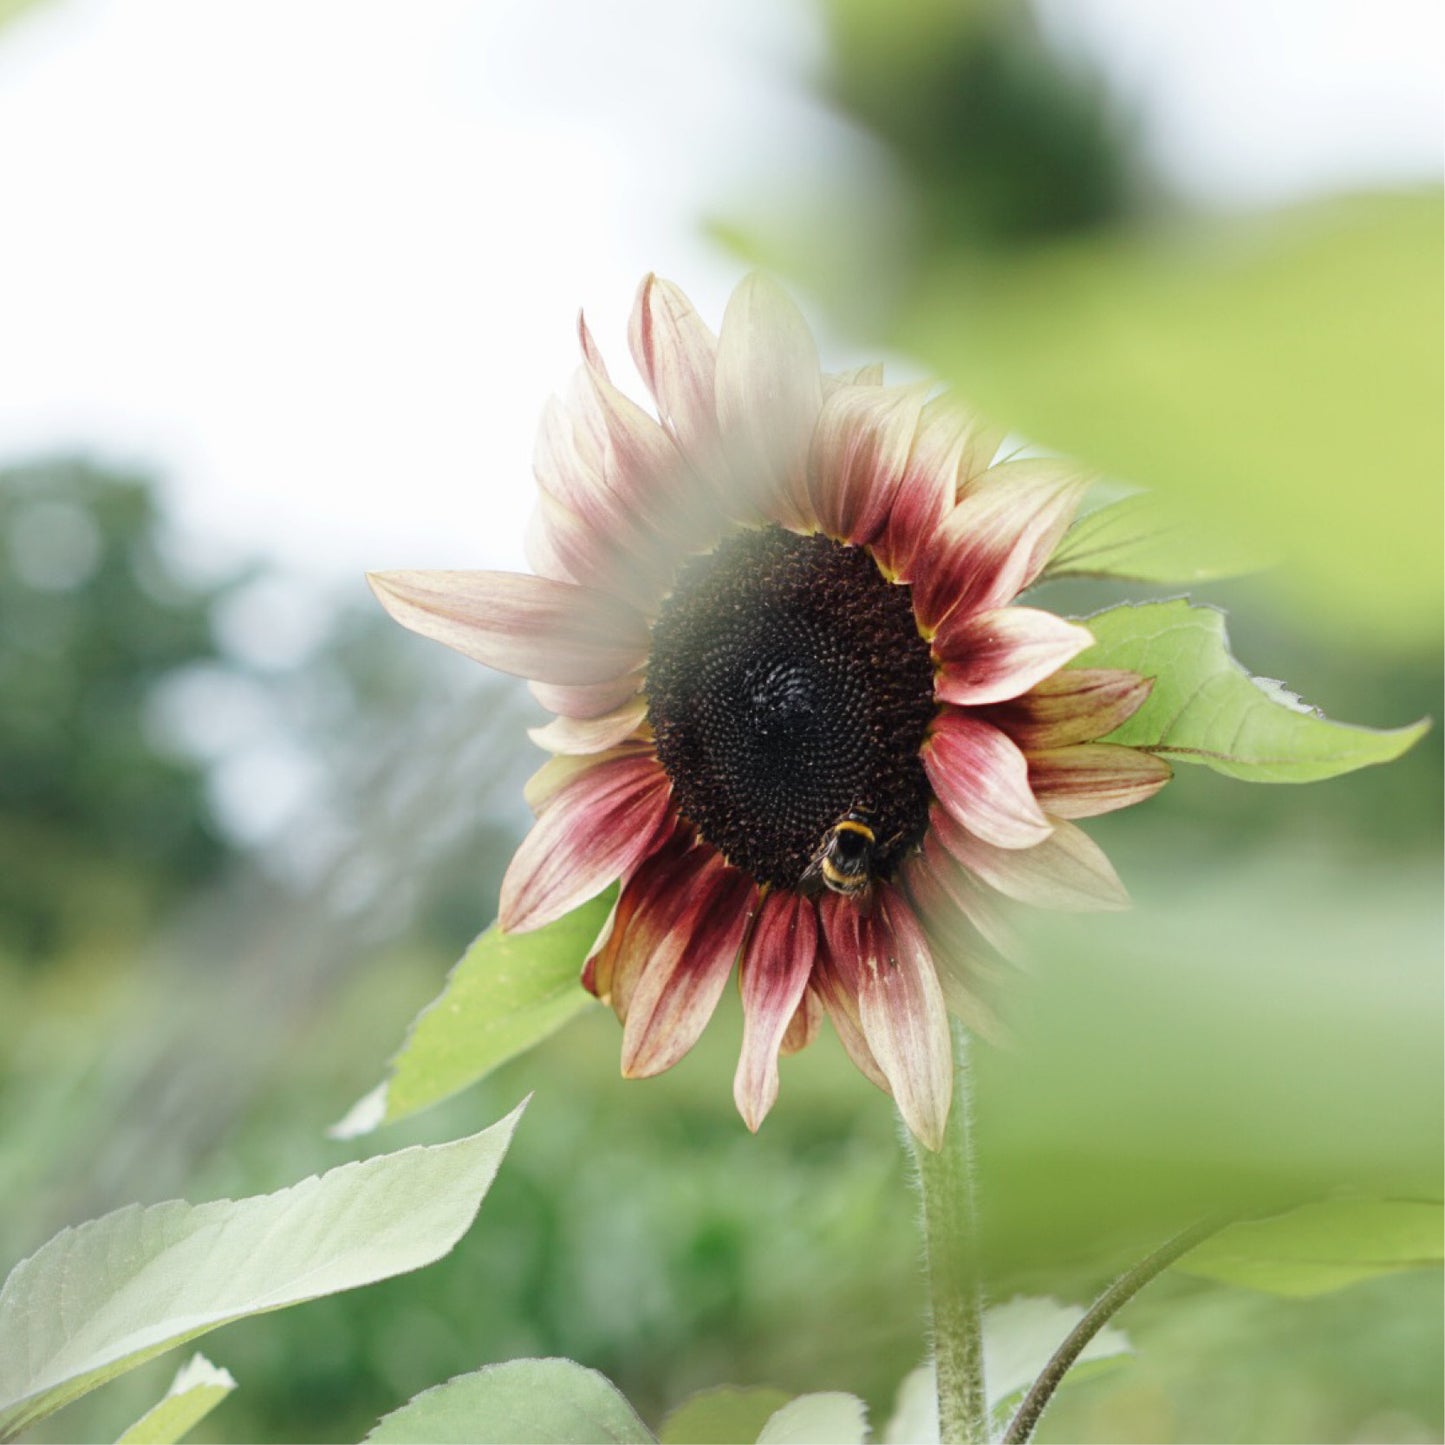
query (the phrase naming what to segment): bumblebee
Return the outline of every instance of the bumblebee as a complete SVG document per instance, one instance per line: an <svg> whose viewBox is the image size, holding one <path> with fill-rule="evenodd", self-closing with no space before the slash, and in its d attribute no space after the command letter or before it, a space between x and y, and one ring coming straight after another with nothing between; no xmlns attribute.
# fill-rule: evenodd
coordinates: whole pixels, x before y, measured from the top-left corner
<svg viewBox="0 0 1445 1445"><path fill-rule="evenodd" d="M866 901L873 883L873 862L878 845L876 836L865 815L856 809L850 809L829 829L802 878L805 884L812 882L855 900Z"/></svg>

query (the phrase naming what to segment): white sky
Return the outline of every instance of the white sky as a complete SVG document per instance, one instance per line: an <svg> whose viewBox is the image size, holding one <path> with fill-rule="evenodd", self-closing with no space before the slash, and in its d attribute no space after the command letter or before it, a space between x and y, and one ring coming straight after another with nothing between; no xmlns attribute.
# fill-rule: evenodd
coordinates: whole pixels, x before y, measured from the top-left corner
<svg viewBox="0 0 1445 1445"><path fill-rule="evenodd" d="M847 145L842 129L806 99L801 81L821 48L812 12L783 0L424 0L54 0L0 36L0 462L64 446L162 469L183 525L232 557L262 552L305 574L341 580L372 566L521 566L535 417L575 364L573 317L584 302L605 352L625 372L625 317L640 274L654 268L680 282L715 323L739 268L701 238L697 222L764 178L801 173ZM1445 6L1396 0L1051 0L1042 7L1052 32L1103 62L1146 123L1151 152L1179 188L1209 202L1256 204L1354 184L1439 177Z"/></svg>

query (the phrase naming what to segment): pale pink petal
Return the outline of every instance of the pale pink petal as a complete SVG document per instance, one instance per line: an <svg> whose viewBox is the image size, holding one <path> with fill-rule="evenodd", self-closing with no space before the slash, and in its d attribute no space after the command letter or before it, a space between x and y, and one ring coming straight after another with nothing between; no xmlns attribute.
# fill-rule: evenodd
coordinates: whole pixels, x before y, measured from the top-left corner
<svg viewBox="0 0 1445 1445"><path fill-rule="evenodd" d="M1089 743L1028 754L1030 782L1037 798L1050 814L1065 818L1088 817L1110 812L1144 801L1162 788L1172 777L1172 768L1163 758L1128 747L1101 743Z"/></svg>
<svg viewBox="0 0 1445 1445"><path fill-rule="evenodd" d="M1111 732L1135 713L1152 690L1153 680L1124 670L1066 668L1037 683L1031 691L1017 698L982 710L979 715L1003 729L1025 750L1062 747L1094 740Z"/></svg>
<svg viewBox="0 0 1445 1445"><path fill-rule="evenodd" d="M782 1042L800 1008L817 954L817 913L812 901L786 891L769 893L764 899L738 971L744 1014L744 1036L734 1082L734 1101L749 1129L755 1132L775 1102L779 1089L778 1054Z"/></svg>
<svg viewBox="0 0 1445 1445"><path fill-rule="evenodd" d="M571 779L551 799L544 812L520 846L506 872L501 889L499 920L504 931L528 932L560 918L632 868L654 845L654 838L667 819L672 787L654 757L643 755L604 760Z"/></svg>
<svg viewBox="0 0 1445 1445"><path fill-rule="evenodd" d="M629 341L634 360L657 405L662 422L670 430L681 452L701 475L713 476L720 455L715 386L717 341L678 286L649 274L641 284L629 324Z"/></svg>
<svg viewBox="0 0 1445 1445"><path fill-rule="evenodd" d="M710 1019L740 950L758 903L757 884L713 854L709 864L688 887L684 908L645 963L628 1003L622 1049L622 1074L627 1078L648 1077L669 1069L689 1051Z"/></svg>
<svg viewBox="0 0 1445 1445"><path fill-rule="evenodd" d="M855 543L869 543L885 526L909 461L928 385L887 388L872 386L840 387L829 396L819 415L809 459L809 490L821 528L831 536Z"/></svg>
<svg viewBox="0 0 1445 1445"><path fill-rule="evenodd" d="M979 837L1002 848L1027 849L1043 842L1052 828L1029 788L1027 761L1017 746L998 729L947 706L936 717L921 753L926 773L940 803L955 819Z"/></svg>
<svg viewBox="0 0 1445 1445"><path fill-rule="evenodd" d="M665 591L663 548L657 543L626 535L610 523L591 524L541 488L526 539L526 556L534 571L544 577L576 583L615 596L650 616Z"/></svg>
<svg viewBox="0 0 1445 1445"><path fill-rule="evenodd" d="M641 690L644 681L641 673L632 673L597 684L569 686L534 682L528 684L529 690L541 705L551 712L568 717L582 719L598 718L620 707Z"/></svg>
<svg viewBox="0 0 1445 1445"><path fill-rule="evenodd" d="M647 590L655 590L672 565L671 550L645 525L626 495L615 492L608 480L608 440L585 368L571 389L567 404L553 396L544 406L534 450L534 473L543 501L540 525L546 530L548 546L577 581L606 588L641 574Z"/></svg>
<svg viewBox="0 0 1445 1445"><path fill-rule="evenodd" d="M934 866L934 855L919 854L909 860L901 880L926 934L947 1008L964 1022L972 1033L994 1041L1003 1031L989 999L997 990L1002 969L982 937L951 895L954 880L967 877L955 862L943 855L951 877L947 889ZM984 891L968 881L976 893Z"/></svg>
<svg viewBox="0 0 1445 1445"><path fill-rule="evenodd" d="M393 571L367 575L373 591L387 612L400 624L501 671L550 683L587 684L602 682L638 668L646 658L649 639L646 621L635 609L607 594L543 578L511 573L454 571Z"/></svg>
<svg viewBox="0 0 1445 1445"><path fill-rule="evenodd" d="M779 1050L782 1055L791 1055L803 1050L814 1040L820 1027L823 1008L811 986L804 994L782 1039Z"/></svg>
<svg viewBox="0 0 1445 1445"><path fill-rule="evenodd" d="M767 277L753 273L736 287L725 312L719 341L716 378L717 408L724 448L744 505L738 515L753 513L787 524L807 525L811 520L811 504L806 493L806 460L822 401L822 383L815 343L803 317L787 294Z"/></svg>
<svg viewBox="0 0 1445 1445"><path fill-rule="evenodd" d="M945 518L941 528L924 549L913 584L914 609L925 629L935 628L955 608L970 612L1004 606L1036 579L1072 519L1092 479L1070 463L1051 460L1028 460L999 464L983 474Z"/></svg>
<svg viewBox="0 0 1445 1445"><path fill-rule="evenodd" d="M984 612L950 615L940 627L933 641L934 652L943 662L935 694L950 703L973 706L1016 698L1094 643L1088 629L1034 608L1005 607Z"/></svg>
<svg viewBox="0 0 1445 1445"><path fill-rule="evenodd" d="M537 746L558 754L595 754L619 745L642 728L647 714L647 699L634 697L612 712L593 719L577 719L561 716L545 726L529 729L529 736Z"/></svg>
<svg viewBox="0 0 1445 1445"><path fill-rule="evenodd" d="M942 809L934 808L931 823L944 847L956 860L1000 893L1032 906L1073 911L1112 911L1129 907L1129 898L1107 857L1083 831L1065 820L1056 820L1050 838L1036 847L1020 850L998 848L978 839L954 822Z"/></svg>
<svg viewBox="0 0 1445 1445"><path fill-rule="evenodd" d="M940 1149L952 1095L953 1069L951 1042L945 1002L925 932L898 890L889 889L878 898L871 913L862 917L858 934L865 954L859 974L859 1009L861 1026L873 1055L888 1081L902 1117L915 1135L930 1149Z"/></svg>
<svg viewBox="0 0 1445 1445"><path fill-rule="evenodd" d="M822 377L822 390L825 399L841 387L850 386L881 386L884 378L884 365L880 362L867 364L840 372L824 373Z"/></svg>
<svg viewBox="0 0 1445 1445"><path fill-rule="evenodd" d="M872 1053L861 1026L858 997L862 955L858 934L859 910L853 902L829 893L817 901L820 925L818 954L809 988L828 1014L845 1052L861 1073L885 1093L891 1092L889 1084Z"/></svg>
<svg viewBox="0 0 1445 1445"><path fill-rule="evenodd" d="M961 919L965 926L960 932L964 950L971 958L992 949L1006 959L1022 956L1022 943L1016 929L1003 912L998 893L986 887L951 856L933 829L929 831L921 851L908 860L903 876L906 888L929 932L943 931L945 916L952 914Z"/></svg>

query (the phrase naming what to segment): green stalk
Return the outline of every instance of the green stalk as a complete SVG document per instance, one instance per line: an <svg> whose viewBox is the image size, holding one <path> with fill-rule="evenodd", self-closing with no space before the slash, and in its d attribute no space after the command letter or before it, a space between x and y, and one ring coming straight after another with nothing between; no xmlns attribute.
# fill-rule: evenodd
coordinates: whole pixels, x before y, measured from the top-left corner
<svg viewBox="0 0 1445 1445"><path fill-rule="evenodd" d="M942 1445L988 1445L989 1422L984 1375L980 1259L972 1138L972 1082L968 1059L968 1037L958 1019L951 1019L955 1077L952 1106L941 1148L935 1153L915 1143L923 1205L924 1238L930 1296L940 1438Z"/></svg>

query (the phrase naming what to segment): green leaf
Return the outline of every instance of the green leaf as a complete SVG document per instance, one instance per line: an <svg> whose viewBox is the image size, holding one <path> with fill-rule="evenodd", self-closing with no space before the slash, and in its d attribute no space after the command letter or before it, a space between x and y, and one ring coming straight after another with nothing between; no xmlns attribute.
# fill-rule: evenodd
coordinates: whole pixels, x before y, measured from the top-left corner
<svg viewBox="0 0 1445 1445"><path fill-rule="evenodd" d="M1288 564L1270 578L1335 625L1366 635L1432 638L1438 633L1441 437L1441 200L1432 192L1351 198L1250 218L1191 218L1184 226L1104 232L990 255L961 249L936 256L931 270L898 292L913 299L889 340L930 360L984 411L1035 441L1132 483L1168 492L1223 519L1247 519L1253 537Z"/></svg>
<svg viewBox="0 0 1445 1445"><path fill-rule="evenodd" d="M1396 759L1426 732L1428 720L1388 731L1334 723L1306 706L1274 680L1253 677L1230 655L1223 613L1178 600L1112 608L1085 620L1097 642L1072 664L1082 668L1124 668L1154 679L1153 690L1137 713L1108 736L1106 741L1147 749L1176 762L1200 763L1226 775L1253 782L1309 782Z"/></svg>
<svg viewBox="0 0 1445 1445"><path fill-rule="evenodd" d="M1205 1241L1173 1267L1185 1272L1284 1296L1303 1297L1324 1293L1377 1275L1414 1268L1439 1267L1445 1255L1442 1245L1445 1211L1440 1202L1396 1199L1338 1199L1312 1203L1271 1218L1238 1222Z"/></svg>
<svg viewBox="0 0 1445 1445"><path fill-rule="evenodd" d="M990 1414L1000 1431L1024 1392L1034 1382L1056 1349L1085 1314L1085 1309L1050 1298L1017 1297L986 1310L983 1318L985 1378ZM933 1368L929 1363L911 1372L901 1384L893 1414L883 1436L884 1445L931 1445L939 1439ZM1125 1333L1108 1324L1091 1339L1061 1384L1060 1389L1120 1364L1133 1348Z"/></svg>
<svg viewBox="0 0 1445 1445"><path fill-rule="evenodd" d="M799 1396L777 1410L768 1420L756 1438L756 1445L863 1445L867 1434L866 1408L856 1396L842 1392L822 1392Z"/></svg>
<svg viewBox="0 0 1445 1445"><path fill-rule="evenodd" d="M0 1291L0 1438L15 1433L96 1387L183 1342L230 1322L415 1270L445 1255L469 1227L504 1155L524 1104L493 1127L468 1138L349 1163L270 1195L193 1205L182 1201L128 1207L59 1234L13 1270Z"/></svg>
<svg viewBox="0 0 1445 1445"><path fill-rule="evenodd" d="M418 1395L379 1421L365 1440L393 1445L534 1445L591 1445L595 1442L617 1442L621 1445L650 1445L654 1437L614 1385L601 1374L566 1359L523 1359L490 1366L453 1378Z"/></svg>
<svg viewBox="0 0 1445 1445"><path fill-rule="evenodd" d="M579 971L606 918L617 893L614 887L551 925L526 934L505 934L495 924L476 939L450 973L443 991L413 1022L398 1054L390 1062L388 1080L364 1096L331 1131L334 1137L350 1138L423 1110L474 1083L504 1063L542 1041L596 1002L579 983Z"/></svg>
<svg viewBox="0 0 1445 1445"><path fill-rule="evenodd" d="M1220 529L1190 515L1176 503L1151 492L1140 492L1101 507L1079 518L1065 535L1043 574L1044 580L1073 576L1101 576L1165 583L1191 583L1238 575L1258 569L1264 561L1240 543L1221 536Z"/></svg>
<svg viewBox="0 0 1445 1445"><path fill-rule="evenodd" d="M219 1404L237 1385L228 1370L216 1366L197 1352L178 1372L165 1396L120 1436L117 1445L173 1445Z"/></svg>
<svg viewBox="0 0 1445 1445"><path fill-rule="evenodd" d="M767 1387L744 1388L724 1386L694 1394L678 1406L665 1418L658 1433L661 1445L734 1445L740 1441L755 1441L766 1423L790 1398L785 1391Z"/></svg>

